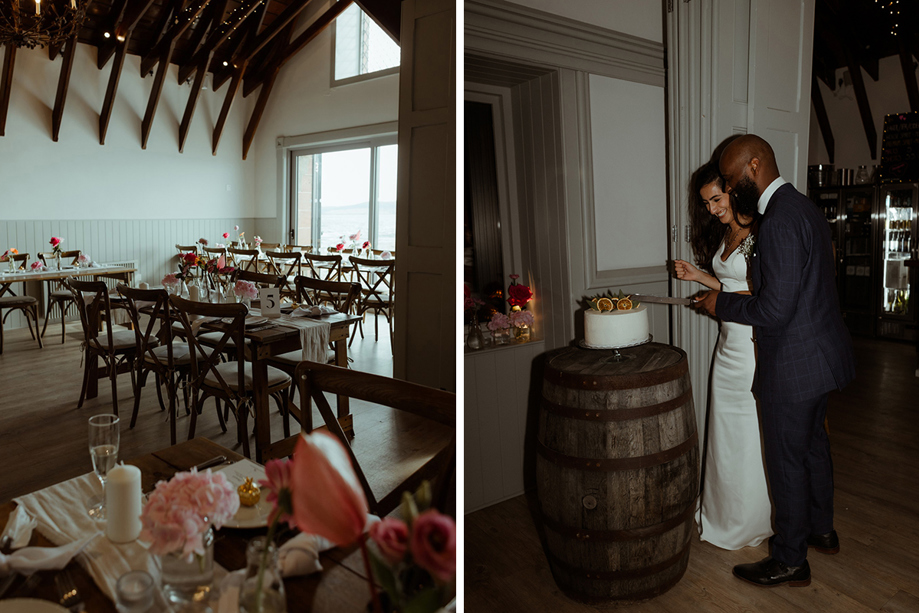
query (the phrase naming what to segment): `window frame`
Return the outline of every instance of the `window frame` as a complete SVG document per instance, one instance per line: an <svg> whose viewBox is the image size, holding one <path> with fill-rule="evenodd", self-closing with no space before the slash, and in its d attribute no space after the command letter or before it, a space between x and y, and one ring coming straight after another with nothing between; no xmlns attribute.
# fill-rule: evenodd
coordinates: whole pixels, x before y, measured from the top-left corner
<svg viewBox="0 0 919 613"><path fill-rule="evenodd" d="M398 75L401 68L401 53L400 56L400 64L394 67L357 75L341 79L336 79L336 51L337 31L338 27L337 20L333 20L333 25L331 29L331 57L330 88L348 85L391 75ZM369 19L371 19L363 10L359 5L355 4L362 13Z"/></svg>

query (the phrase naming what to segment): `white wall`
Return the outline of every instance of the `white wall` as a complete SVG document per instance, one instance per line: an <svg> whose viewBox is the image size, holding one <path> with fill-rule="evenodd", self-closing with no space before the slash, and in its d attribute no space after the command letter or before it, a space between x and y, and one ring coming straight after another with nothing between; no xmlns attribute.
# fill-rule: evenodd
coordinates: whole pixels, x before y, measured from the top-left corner
<svg viewBox="0 0 919 613"><path fill-rule="evenodd" d="M898 56L881 59L879 66L879 79L876 83L866 73L862 73L877 135L877 159L872 161L868 143L856 100L853 86L838 86L835 92L829 89L823 82L818 80L820 90L827 112L835 142L835 168L856 168L860 165L871 165L880 163L884 115L893 113L908 112L910 107ZM829 164L829 158L812 105L811 107L810 134L808 164ZM841 69L836 72L837 85L846 71Z"/></svg>
<svg viewBox="0 0 919 613"><path fill-rule="evenodd" d="M99 118L113 61L100 71L96 66L96 50L91 46L78 44L58 143L51 140L51 117L62 60L49 61L46 50L19 49L17 53L5 136L0 138L0 216L1 220L162 219L238 218L251 216L253 164L243 162L240 154L246 103L234 104L216 156L211 155L211 136L226 90L202 92L183 153L178 152L178 129L191 86L177 84L177 66L170 67L146 150L141 148L141 123L154 79L139 77L139 56L126 57L104 146L99 144Z"/></svg>
<svg viewBox="0 0 919 613"><path fill-rule="evenodd" d="M567 0L563 2L556 0L509 0L513 3L537 9L620 32L648 39L657 42L663 42L662 4L660 0Z"/></svg>
<svg viewBox="0 0 919 613"><path fill-rule="evenodd" d="M283 179L279 174L280 167L276 144L279 137L304 135L338 129L394 121L398 119L398 75L391 75L331 88L332 25L286 64L280 71L248 157L255 163L255 201L254 216L260 218L257 225L260 235L267 240L280 241L280 233L285 224L282 218ZM306 24L325 11L330 2L310 4ZM255 101L259 91L254 91L247 100Z"/></svg>

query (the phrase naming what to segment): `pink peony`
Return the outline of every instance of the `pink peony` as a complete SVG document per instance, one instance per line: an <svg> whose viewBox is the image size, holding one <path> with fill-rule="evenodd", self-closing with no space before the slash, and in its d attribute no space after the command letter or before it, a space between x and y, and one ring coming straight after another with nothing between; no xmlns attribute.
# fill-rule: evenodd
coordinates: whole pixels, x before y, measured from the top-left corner
<svg viewBox="0 0 919 613"><path fill-rule="evenodd" d="M377 545L381 554L393 566L403 560L408 549L409 539L409 531L407 525L399 519L385 518L379 522L374 523L369 532L370 537Z"/></svg>
<svg viewBox="0 0 919 613"><path fill-rule="evenodd" d="M303 532L317 534L340 546L346 546L355 542L363 533L368 511L366 498L346 450L334 435L321 431L315 431L309 435L302 435L297 441L290 472L294 516L298 527Z"/></svg>
<svg viewBox="0 0 919 613"><path fill-rule="evenodd" d="M30 269L34 272L36 272L40 271L45 268L44 264L39 260L37 260L30 265Z"/></svg>
<svg viewBox="0 0 919 613"><path fill-rule="evenodd" d="M228 232L224 232L222 236L224 239L228 239L229 238L229 234Z"/></svg>
<svg viewBox="0 0 919 613"><path fill-rule="evenodd" d="M161 284L165 286L174 286L179 284L179 280L175 273L170 273L165 275L161 281Z"/></svg>
<svg viewBox="0 0 919 613"><path fill-rule="evenodd" d="M194 469L189 472L179 472L169 481L160 481L144 507L141 517L142 526L141 539L150 543L150 552L155 554L180 553L190 561L194 553L202 556L205 552L203 537L212 524L218 529L236 514L239 508L239 498L235 489L222 473L213 473L209 470L201 474Z"/></svg>
<svg viewBox="0 0 919 613"><path fill-rule="evenodd" d="M238 280L235 285L235 289L236 295L251 299L256 299L259 294L257 286L253 282L242 280Z"/></svg>
<svg viewBox="0 0 919 613"><path fill-rule="evenodd" d="M268 492L266 500L272 504L272 517L277 516L278 522L287 523L292 528L296 528L296 522L292 515L290 463L287 459L269 460L265 465L266 479L258 482Z"/></svg>
<svg viewBox="0 0 919 613"><path fill-rule="evenodd" d="M414 560L437 580L444 583L452 579L456 571L456 529L454 521L450 517L433 510L429 510L417 516L412 524L411 549Z"/></svg>
<svg viewBox="0 0 919 613"><path fill-rule="evenodd" d="M499 312L494 314L488 323L487 326L489 330L494 331L501 329L507 329L511 326L508 316Z"/></svg>
<svg viewBox="0 0 919 613"><path fill-rule="evenodd" d="M509 318L512 325L515 327L521 328L527 326L532 326L535 321L532 313L528 311L522 310L520 311L512 311Z"/></svg>

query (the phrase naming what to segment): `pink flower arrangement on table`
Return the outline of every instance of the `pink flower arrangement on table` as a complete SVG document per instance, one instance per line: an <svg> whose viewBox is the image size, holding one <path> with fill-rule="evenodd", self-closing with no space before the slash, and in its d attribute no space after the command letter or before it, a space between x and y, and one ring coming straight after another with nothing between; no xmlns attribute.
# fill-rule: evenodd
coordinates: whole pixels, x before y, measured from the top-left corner
<svg viewBox="0 0 919 613"><path fill-rule="evenodd" d="M59 237L52 236L48 243L52 246L53 253L58 254L62 252L61 245L64 239Z"/></svg>
<svg viewBox="0 0 919 613"><path fill-rule="evenodd" d="M33 272L38 272L42 271L45 267L45 265L39 260L34 261L30 266L30 270Z"/></svg>
<svg viewBox="0 0 919 613"><path fill-rule="evenodd" d="M194 555L205 555L204 536L213 524L218 529L236 514L239 508L239 498L235 488L230 484L222 473L213 473L209 470L201 473L194 470L178 473L169 481L159 481L141 513L142 530L140 538L150 544L149 552L160 555L176 552L190 561Z"/></svg>
<svg viewBox="0 0 919 613"><path fill-rule="evenodd" d="M200 238L198 239L200 240L196 241L204 247L207 247L209 243L207 239L205 238Z"/></svg>
<svg viewBox="0 0 919 613"><path fill-rule="evenodd" d="M339 243L335 245L335 250L339 252L341 252L344 250L345 246L343 242L339 242Z"/></svg>
<svg viewBox="0 0 919 613"><path fill-rule="evenodd" d="M257 248L260 244L264 241L257 235L253 237L253 241Z"/></svg>
<svg viewBox="0 0 919 613"><path fill-rule="evenodd" d="M81 253L78 257L78 263L83 266L91 264L92 261L90 257L86 254Z"/></svg>
<svg viewBox="0 0 919 613"><path fill-rule="evenodd" d="M496 312L487 324L488 329L493 331L511 328L511 323L509 317L503 313Z"/></svg>
<svg viewBox="0 0 919 613"><path fill-rule="evenodd" d="M7 261L11 260L11 256L19 254L18 249L14 248L10 248L3 253L0 257L0 261Z"/></svg>
<svg viewBox="0 0 919 613"><path fill-rule="evenodd" d="M229 234L228 232L224 232L222 235L222 238L227 239L228 239L230 235Z"/></svg>
<svg viewBox="0 0 919 613"><path fill-rule="evenodd" d="M259 294L257 286L253 282L242 280L238 280L234 287L236 295L253 300L257 298Z"/></svg>
<svg viewBox="0 0 919 613"><path fill-rule="evenodd" d="M166 287L173 287L178 285L181 281L175 273L168 273L161 279L161 284Z"/></svg>
<svg viewBox="0 0 919 613"><path fill-rule="evenodd" d="M515 327L520 328L534 325L535 321L533 314L529 311L523 310L513 311L509 315L510 323Z"/></svg>
<svg viewBox="0 0 919 613"><path fill-rule="evenodd" d="M371 244L370 241L365 241L362 246L362 250L363 249L367 250L371 248Z"/></svg>

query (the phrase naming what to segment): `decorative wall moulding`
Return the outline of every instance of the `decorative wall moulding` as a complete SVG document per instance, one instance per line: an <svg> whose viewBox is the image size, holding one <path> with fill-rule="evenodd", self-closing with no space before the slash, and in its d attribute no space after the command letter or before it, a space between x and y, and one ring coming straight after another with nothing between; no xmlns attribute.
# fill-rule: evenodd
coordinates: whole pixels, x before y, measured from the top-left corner
<svg viewBox="0 0 919 613"><path fill-rule="evenodd" d="M499 55L541 65L571 69L610 77L663 86L665 77L664 52L663 44L573 20L568 18L497 0L466 0L465 5L464 45L467 51L480 51L492 56Z"/></svg>

